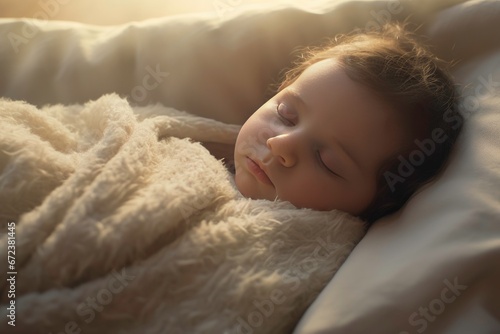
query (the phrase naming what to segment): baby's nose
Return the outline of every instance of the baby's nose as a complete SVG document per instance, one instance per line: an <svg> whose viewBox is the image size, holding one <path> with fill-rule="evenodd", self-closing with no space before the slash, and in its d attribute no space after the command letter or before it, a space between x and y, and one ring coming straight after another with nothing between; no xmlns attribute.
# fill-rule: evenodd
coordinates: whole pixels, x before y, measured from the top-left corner
<svg viewBox="0 0 500 334"><path fill-rule="evenodd" d="M276 136L267 139L266 143L272 154L283 166L287 167L291 167L295 165L297 161L297 156L294 151L293 138L288 134L284 134Z"/></svg>

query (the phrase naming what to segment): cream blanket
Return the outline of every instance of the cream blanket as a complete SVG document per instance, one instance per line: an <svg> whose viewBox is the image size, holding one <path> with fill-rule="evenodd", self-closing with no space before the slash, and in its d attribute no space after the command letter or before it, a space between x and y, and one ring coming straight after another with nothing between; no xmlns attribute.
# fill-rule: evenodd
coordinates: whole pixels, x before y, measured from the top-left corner
<svg viewBox="0 0 500 334"><path fill-rule="evenodd" d="M8 239L15 240L15 266L1 272L0 333L202 333L285 333L291 331L305 310L331 278L364 233L364 224L356 218L338 211L322 212L295 208L287 202L243 199L235 189L224 166L196 141L233 143L239 128L160 106L132 108L127 101L115 95L108 95L84 105L63 106L59 105L38 109L23 102L0 100L0 189L1 217L0 262L6 263ZM15 223L15 230L6 228L9 222Z"/></svg>

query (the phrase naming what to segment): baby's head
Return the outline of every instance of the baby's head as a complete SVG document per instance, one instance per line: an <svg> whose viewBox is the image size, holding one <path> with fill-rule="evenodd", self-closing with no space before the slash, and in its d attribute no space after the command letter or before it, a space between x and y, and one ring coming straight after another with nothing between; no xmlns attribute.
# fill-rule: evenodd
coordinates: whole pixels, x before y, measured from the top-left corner
<svg viewBox="0 0 500 334"><path fill-rule="evenodd" d="M238 136L235 149L235 183L244 196L256 199L278 199L288 201L298 207L326 210L338 209L361 217L371 222L400 208L419 187L432 179L443 167L462 126L463 118L457 110L457 97L454 84L447 73L439 67L437 59L421 46L399 26L387 26L382 32L345 36L326 47L308 52L296 67L287 72L277 94L254 113L243 126Z"/></svg>

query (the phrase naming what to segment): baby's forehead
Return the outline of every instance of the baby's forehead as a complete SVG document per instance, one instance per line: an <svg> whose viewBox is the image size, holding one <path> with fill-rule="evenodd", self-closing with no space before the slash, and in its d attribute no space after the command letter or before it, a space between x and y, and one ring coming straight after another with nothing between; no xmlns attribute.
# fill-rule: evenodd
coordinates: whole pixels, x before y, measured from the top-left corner
<svg viewBox="0 0 500 334"><path fill-rule="evenodd" d="M306 68L304 70L299 76L297 80L301 79L305 81L305 78L309 79L317 79L321 78L325 76L332 76L332 75L336 76L340 75L345 74L342 65L337 58L329 58L327 59L321 60L312 64Z"/></svg>
<svg viewBox="0 0 500 334"><path fill-rule="evenodd" d="M349 97L353 105L368 99L370 103L375 103L381 105L385 105L386 109L391 111L391 117L395 118L399 121L399 125L411 133L413 137L421 135L429 131L429 112L424 108L417 109L408 108L408 104L425 104L424 100L420 101L416 100L410 102L406 96L399 96L397 92L389 92L383 84L376 86L371 82L369 83L362 79L364 73L362 68L357 68L353 69L347 66L340 60L336 58L329 58L313 64L306 69L304 71L291 86L302 86L306 92L308 87L312 90L318 90L321 86L325 87L322 93L326 96L337 97L336 91L341 90L340 94L344 94ZM352 75L353 70L357 75ZM388 84L391 84L388 79Z"/></svg>

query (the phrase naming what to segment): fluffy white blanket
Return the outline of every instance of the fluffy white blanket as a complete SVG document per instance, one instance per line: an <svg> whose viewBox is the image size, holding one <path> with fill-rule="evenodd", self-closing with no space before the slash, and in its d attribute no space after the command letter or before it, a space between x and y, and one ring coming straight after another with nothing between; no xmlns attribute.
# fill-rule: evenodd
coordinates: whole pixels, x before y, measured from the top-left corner
<svg viewBox="0 0 500 334"><path fill-rule="evenodd" d="M239 128L160 106L133 108L117 95L108 95L84 105L35 107L19 101L0 100L0 185L1 219L0 260L5 263L11 254L16 263L1 272L0 333L288 333L364 234L364 223L358 219L340 211L322 212L294 208L290 203L251 200L241 197L235 189L222 162L213 157L198 141L233 143ZM15 253L8 254L8 245L12 246L15 239ZM9 222L15 223L15 229L6 227Z"/></svg>

